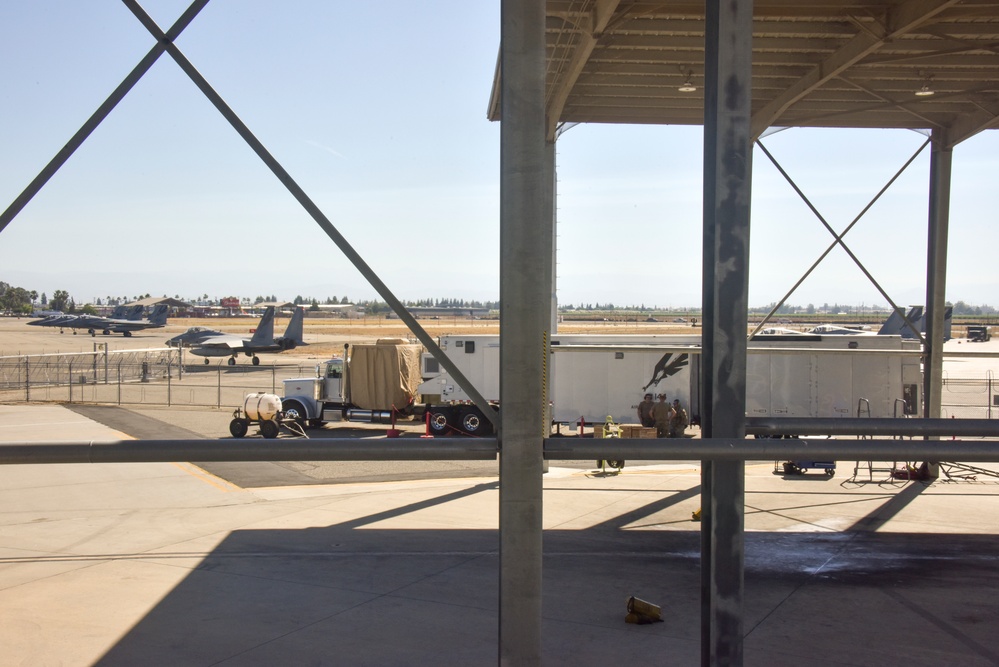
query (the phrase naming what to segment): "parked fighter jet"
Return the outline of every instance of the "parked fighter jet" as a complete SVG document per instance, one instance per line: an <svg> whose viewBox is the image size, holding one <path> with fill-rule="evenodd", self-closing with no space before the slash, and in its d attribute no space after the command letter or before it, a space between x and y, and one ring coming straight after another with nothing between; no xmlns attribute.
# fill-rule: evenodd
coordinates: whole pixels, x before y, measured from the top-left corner
<svg viewBox="0 0 999 667"><path fill-rule="evenodd" d="M162 328L166 323L169 310L169 306L164 304L160 304L155 306L147 319L117 319L109 318L104 322L104 326L102 330L105 335L112 333L122 333L124 337L129 337L133 331L137 331L152 328ZM139 310L141 316L141 306L138 306Z"/></svg>
<svg viewBox="0 0 999 667"><path fill-rule="evenodd" d="M220 357L229 356L228 365L235 365L236 359L240 352L252 358L252 365L259 365L260 361L256 354L270 352L277 353L307 344L302 340L304 311L301 307L296 309L283 336L274 339L274 308L268 306L252 337L247 339L237 334L227 334L202 327L192 327L186 332L168 340L167 345L173 347L189 347L191 354L205 357L205 364L211 363L208 357Z"/></svg>
<svg viewBox="0 0 999 667"><path fill-rule="evenodd" d="M922 306L911 306L904 319L900 311L894 311L884 323L878 333L882 335L899 335L903 338L912 339L919 338L919 334L925 333L926 321L924 310ZM950 340L951 336L953 307L946 307L944 313L944 340ZM908 324L910 323L918 329L918 333Z"/></svg>
<svg viewBox="0 0 999 667"><path fill-rule="evenodd" d="M154 308L148 319L143 319L144 308L140 305L132 306L119 306L115 308L110 317L101 317L94 315L69 315L53 316L30 322L27 324L39 326L60 327L60 334L66 329L72 329L75 335L79 329L84 329L94 337L99 330L105 335L113 333L121 333L125 336L131 336L131 332L151 328L158 328L164 326L167 320L168 306L164 305L159 305Z"/></svg>

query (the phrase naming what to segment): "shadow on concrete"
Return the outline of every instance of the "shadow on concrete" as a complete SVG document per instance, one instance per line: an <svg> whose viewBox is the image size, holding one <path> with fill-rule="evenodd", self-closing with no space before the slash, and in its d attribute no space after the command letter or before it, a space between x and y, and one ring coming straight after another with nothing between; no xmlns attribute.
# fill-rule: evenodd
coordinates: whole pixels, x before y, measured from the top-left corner
<svg viewBox="0 0 999 667"><path fill-rule="evenodd" d="M214 665L475 665L496 663L498 623L498 533L493 530L412 529L414 513L464 496L495 490L495 484L485 484L325 527L290 530L239 530L230 534L100 659L100 665L169 664ZM745 664L792 665L999 665L999 638L993 628L999 611L998 536L855 533L750 533L746 533ZM654 512L654 505L588 530L548 530L544 535L543 633L546 665L658 664L699 664L700 536L697 531L622 530L623 525ZM662 606L665 623L642 626L625 624L626 600L633 595ZM387 529L382 523L410 515L405 529ZM170 552L147 554L147 560L170 562Z"/></svg>

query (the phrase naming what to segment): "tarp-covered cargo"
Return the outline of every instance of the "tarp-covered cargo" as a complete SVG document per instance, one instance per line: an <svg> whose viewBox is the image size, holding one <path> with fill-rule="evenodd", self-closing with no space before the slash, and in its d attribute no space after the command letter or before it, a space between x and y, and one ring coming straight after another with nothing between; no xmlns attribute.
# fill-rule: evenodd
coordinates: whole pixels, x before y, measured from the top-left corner
<svg viewBox="0 0 999 667"><path fill-rule="evenodd" d="M382 339L373 344L359 344L351 346L345 390L350 404L362 409L383 410L395 409L404 412L417 398L418 388L422 381L420 365L422 350L420 345L408 343L401 339Z"/></svg>

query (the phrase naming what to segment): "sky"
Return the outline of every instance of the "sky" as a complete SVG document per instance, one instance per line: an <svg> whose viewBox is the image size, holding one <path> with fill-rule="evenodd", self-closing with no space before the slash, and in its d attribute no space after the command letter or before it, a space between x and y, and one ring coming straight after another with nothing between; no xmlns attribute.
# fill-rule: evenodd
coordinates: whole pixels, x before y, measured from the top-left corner
<svg viewBox="0 0 999 667"><path fill-rule="evenodd" d="M212 0L175 43L399 299L497 300L499 293L499 125L485 118L499 45L499 2L440 1L359 3L336 0ZM0 236L0 281L46 293L64 288L80 303L115 295L247 296L377 299L376 293L172 60L165 54ZM558 139L558 302L696 308L701 300L701 127L577 125ZM0 82L5 98L0 126L0 209L8 206L153 46L152 37L117 0L35 0L29 3L0 3ZM927 138L915 131L787 129L762 141L834 229L845 228ZM999 131L980 134L955 148L946 298L996 306L999 277L992 268L999 221ZM758 148L754 153L749 302L754 307L779 301L828 246L833 238ZM928 147L844 239L897 305L923 304L925 297ZM790 297L789 304L886 306L886 300L842 250L837 248ZM139 0L164 30L187 8L188 0Z"/></svg>

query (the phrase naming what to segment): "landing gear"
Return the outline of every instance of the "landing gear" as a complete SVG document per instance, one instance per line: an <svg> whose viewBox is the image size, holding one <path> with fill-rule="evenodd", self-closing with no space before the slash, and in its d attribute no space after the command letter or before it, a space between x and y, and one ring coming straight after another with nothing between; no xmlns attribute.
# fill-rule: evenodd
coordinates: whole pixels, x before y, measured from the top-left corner
<svg viewBox="0 0 999 667"><path fill-rule="evenodd" d="M210 360L207 358L204 359L204 364L206 365L210 364Z"/></svg>
<svg viewBox="0 0 999 667"><path fill-rule="evenodd" d="M227 362L229 366L234 366L236 363L236 361L234 357L230 357Z"/></svg>
<svg viewBox="0 0 999 667"><path fill-rule="evenodd" d="M253 356L252 359L252 365L257 366L261 363L259 357Z"/></svg>

